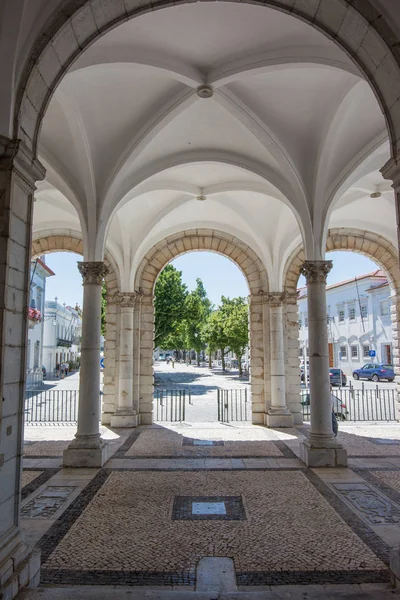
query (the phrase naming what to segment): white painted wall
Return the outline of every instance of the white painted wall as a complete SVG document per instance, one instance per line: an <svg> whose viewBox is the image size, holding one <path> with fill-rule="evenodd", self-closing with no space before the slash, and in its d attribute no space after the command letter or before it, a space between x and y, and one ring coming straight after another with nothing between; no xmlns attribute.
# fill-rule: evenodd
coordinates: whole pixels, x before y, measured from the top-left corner
<svg viewBox="0 0 400 600"><path fill-rule="evenodd" d="M327 324L329 335L329 342L334 344L334 367L340 367L348 375L368 362L387 362L392 350L392 332L390 314L390 289L385 277L365 277L357 279L358 291L354 281L327 287ZM307 305L307 298L304 294L298 301L299 326L299 335L300 347L308 346ZM376 358L364 357L364 347L376 351ZM367 313L361 320L360 305L366 307ZM340 347L346 348L346 357L342 352L339 360ZM344 319L340 320L340 311L344 311ZM356 348L357 355L353 356L352 348ZM355 318L353 319L352 310L355 310ZM386 282L384 286L379 286Z"/></svg>

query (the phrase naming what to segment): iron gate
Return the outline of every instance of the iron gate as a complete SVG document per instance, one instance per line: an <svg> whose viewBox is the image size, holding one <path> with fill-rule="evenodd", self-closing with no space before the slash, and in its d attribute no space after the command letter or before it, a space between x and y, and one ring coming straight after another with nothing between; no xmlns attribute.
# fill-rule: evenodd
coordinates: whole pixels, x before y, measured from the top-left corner
<svg viewBox="0 0 400 600"><path fill-rule="evenodd" d="M334 412L340 420L347 421L394 421L398 419L397 410L397 391L394 389L386 389L378 386L374 389L366 389L362 383L362 387L357 389L351 386L348 388L333 388L332 395L336 398L334 408ZM304 422L310 420L310 389L303 389L301 392L301 402Z"/></svg>
<svg viewBox="0 0 400 600"><path fill-rule="evenodd" d="M190 391L184 390L164 390L156 389L154 395L155 421L181 422L185 420L186 399L191 403L191 395Z"/></svg>
<svg viewBox="0 0 400 600"><path fill-rule="evenodd" d="M250 404L248 401L247 387L243 389L217 389L218 413L218 421L224 423L235 421L251 421L251 414Z"/></svg>
<svg viewBox="0 0 400 600"><path fill-rule="evenodd" d="M26 423L53 422L77 422L79 393L78 390L54 390L27 390L25 397L25 407L24 414Z"/></svg>

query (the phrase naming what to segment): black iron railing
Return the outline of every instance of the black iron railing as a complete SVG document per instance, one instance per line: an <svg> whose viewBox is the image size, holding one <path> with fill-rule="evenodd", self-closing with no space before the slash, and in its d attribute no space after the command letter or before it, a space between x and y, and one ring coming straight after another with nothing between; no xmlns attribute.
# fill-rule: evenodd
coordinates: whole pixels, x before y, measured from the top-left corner
<svg viewBox="0 0 400 600"><path fill-rule="evenodd" d="M179 390L157 389L154 393L154 405L155 421L183 422L185 419L186 401L188 400L189 404L192 404L190 391L186 390Z"/></svg>
<svg viewBox="0 0 400 600"><path fill-rule="evenodd" d="M77 422L78 412L78 402L79 394L78 390L27 390L25 400L25 422L29 423L44 422Z"/></svg>
<svg viewBox="0 0 400 600"><path fill-rule="evenodd" d="M242 389L217 389L218 413L218 422L243 421L247 421L251 419L250 410L250 404L248 401L247 388Z"/></svg>
<svg viewBox="0 0 400 600"><path fill-rule="evenodd" d="M387 389L377 386L373 389L367 388L362 384L361 388L356 388L352 387L346 388L334 388L332 394L335 398L334 411L339 419L345 421L394 421L398 419L397 400L397 391L394 389ZM301 399L303 418L306 422L310 420L310 392L308 388L301 391Z"/></svg>

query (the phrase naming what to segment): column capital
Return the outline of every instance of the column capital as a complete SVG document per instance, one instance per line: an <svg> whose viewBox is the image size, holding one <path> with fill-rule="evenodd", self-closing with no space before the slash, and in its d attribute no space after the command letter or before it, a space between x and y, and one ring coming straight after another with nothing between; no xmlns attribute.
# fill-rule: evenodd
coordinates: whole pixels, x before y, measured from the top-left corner
<svg viewBox="0 0 400 600"><path fill-rule="evenodd" d="M307 284L318 283L326 283L327 276L331 269L332 269L333 263L331 260L323 261L325 260L317 260L315 261L305 261L301 268L301 274L305 276Z"/></svg>
<svg viewBox="0 0 400 600"><path fill-rule="evenodd" d="M44 167L31 151L21 140L8 138L4 136L0 136L0 171L9 171L13 169L17 170L19 174L26 182L30 187L35 188L36 181L43 180L46 172Z"/></svg>
<svg viewBox="0 0 400 600"><path fill-rule="evenodd" d="M112 297L112 303L117 305L123 308L134 308L137 301L138 295L136 292L116 292Z"/></svg>
<svg viewBox="0 0 400 600"><path fill-rule="evenodd" d="M395 190L399 190L400 186L400 156L394 158L393 157L389 159L385 165L380 169L380 171L384 179L391 180L392 182L392 186Z"/></svg>
<svg viewBox="0 0 400 600"><path fill-rule="evenodd" d="M83 280L83 285L92 284L102 284L104 278L108 272L108 268L103 262L99 261L97 262L78 262L78 269L82 276Z"/></svg>

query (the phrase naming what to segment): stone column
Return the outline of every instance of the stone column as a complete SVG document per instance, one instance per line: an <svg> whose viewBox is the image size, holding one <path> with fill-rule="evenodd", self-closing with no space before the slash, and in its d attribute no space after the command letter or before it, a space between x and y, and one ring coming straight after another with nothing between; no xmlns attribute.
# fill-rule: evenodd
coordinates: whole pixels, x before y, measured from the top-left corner
<svg viewBox="0 0 400 600"><path fill-rule="evenodd" d="M100 346L101 324L101 295L103 278L107 273L107 268L103 262L78 262L78 268L83 278L83 285L84 289L83 300L82 337L78 418L78 426L75 438L64 452L63 464L67 467L100 467L109 459L110 446L100 437Z"/></svg>
<svg viewBox="0 0 400 600"><path fill-rule="evenodd" d="M332 429L332 407L330 401L329 361L328 350L328 336L326 314L326 277L332 267L332 261L304 261L301 272L306 277L307 287L310 377L310 394L311 426L308 438L300 444L300 457L309 467L332 467L347 466L347 453L335 439Z"/></svg>
<svg viewBox="0 0 400 600"><path fill-rule="evenodd" d="M38 584L40 576L40 552L31 548L22 541L20 534L20 502L25 393L25 373L28 319L32 217L35 182L44 178L45 170L25 145L20 140L13 140L0 136L0 324L0 538L0 598L12 599L26 586L33 587Z"/></svg>
<svg viewBox="0 0 400 600"><path fill-rule="evenodd" d="M138 424L138 417L133 405L134 363L134 311L136 294L131 292L123 292L116 294L116 299L120 314L119 327L119 356L118 360L119 374L117 404L116 412L111 418L111 427L136 427Z"/></svg>
<svg viewBox="0 0 400 600"><path fill-rule="evenodd" d="M249 334L250 356L250 378L252 402L252 423L258 425L263 425L265 421L266 410L269 405L269 386L266 385L266 378L269 377L269 367L267 367L267 360L269 356L269 325L264 310L266 308L263 302L263 293L257 294L253 294L249 296Z"/></svg>
<svg viewBox="0 0 400 600"><path fill-rule="evenodd" d="M293 417L287 408L286 403L285 372L284 340L283 333L283 302L285 294L281 292L274 292L263 295L265 300L269 306L270 332L270 352L271 358L270 362L271 380L271 404L266 415L266 425L270 427L293 427L294 422Z"/></svg>

